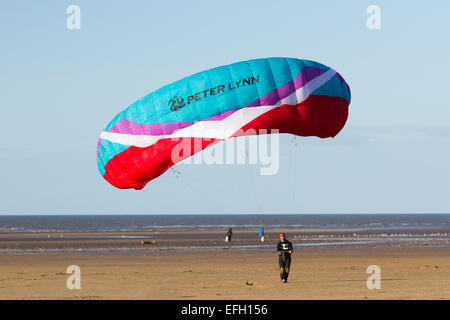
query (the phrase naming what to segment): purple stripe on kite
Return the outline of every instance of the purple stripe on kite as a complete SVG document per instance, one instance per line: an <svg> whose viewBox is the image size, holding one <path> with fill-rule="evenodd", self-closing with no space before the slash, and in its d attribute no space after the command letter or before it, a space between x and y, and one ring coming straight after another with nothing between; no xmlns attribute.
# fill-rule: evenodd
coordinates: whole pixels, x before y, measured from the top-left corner
<svg viewBox="0 0 450 320"><path fill-rule="evenodd" d="M270 92L246 106L247 107L254 107L264 105L273 105L277 103L305 85L309 81L329 70L327 69L320 69L308 66L303 68L301 72L291 81ZM127 119L121 119L112 127L107 131L109 132L138 135L168 135L186 127L193 125L196 122L176 122L164 123L138 124ZM231 110L200 121L220 121L226 118L241 108L239 109Z"/></svg>
<svg viewBox="0 0 450 320"><path fill-rule="evenodd" d="M250 104L249 107L255 106L266 105L273 105L277 103L305 85L308 82L314 78L324 73L329 70L314 68L316 67L304 67L300 73L291 81L281 86L275 90L265 95L259 99Z"/></svg>
<svg viewBox="0 0 450 320"><path fill-rule="evenodd" d="M101 140L101 138L98 139L97 148L97 159L99 156L98 151L100 147L101 143L102 138Z"/></svg>

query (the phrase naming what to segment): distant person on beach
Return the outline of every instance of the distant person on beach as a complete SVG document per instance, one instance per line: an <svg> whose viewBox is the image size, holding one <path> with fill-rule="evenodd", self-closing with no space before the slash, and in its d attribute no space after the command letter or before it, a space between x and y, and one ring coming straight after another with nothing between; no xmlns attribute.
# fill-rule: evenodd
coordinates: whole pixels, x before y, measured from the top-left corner
<svg viewBox="0 0 450 320"><path fill-rule="evenodd" d="M264 236L265 238L264 233L264 229L265 228L261 227L259 234L260 241L263 242L264 242Z"/></svg>
<svg viewBox="0 0 450 320"><path fill-rule="evenodd" d="M280 233L280 240L277 245L277 251L279 256L279 260L280 274L281 282L286 283L287 281L290 269L291 261L291 254L293 254L293 248L292 243L288 240L286 238L285 233Z"/></svg>
<svg viewBox="0 0 450 320"><path fill-rule="evenodd" d="M233 233L232 230L232 228L229 228L226 234L226 236L225 241L227 242L231 242L231 238Z"/></svg>

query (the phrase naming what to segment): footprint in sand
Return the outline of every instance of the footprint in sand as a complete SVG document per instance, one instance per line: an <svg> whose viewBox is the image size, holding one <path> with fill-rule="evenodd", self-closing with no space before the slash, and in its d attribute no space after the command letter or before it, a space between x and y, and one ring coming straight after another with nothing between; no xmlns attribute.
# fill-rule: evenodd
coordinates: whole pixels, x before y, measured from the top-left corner
<svg viewBox="0 0 450 320"><path fill-rule="evenodd" d="M418 269L431 269L429 268L434 269L439 269L439 266L435 265L423 265L418 267L420 268Z"/></svg>

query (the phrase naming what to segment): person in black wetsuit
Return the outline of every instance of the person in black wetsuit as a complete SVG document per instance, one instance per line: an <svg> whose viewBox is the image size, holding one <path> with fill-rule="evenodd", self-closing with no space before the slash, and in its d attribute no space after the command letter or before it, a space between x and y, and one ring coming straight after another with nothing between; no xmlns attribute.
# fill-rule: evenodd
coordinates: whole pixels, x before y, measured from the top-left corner
<svg viewBox="0 0 450 320"><path fill-rule="evenodd" d="M229 228L226 234L226 242L231 242L231 238L233 234L232 229L233 228Z"/></svg>
<svg viewBox="0 0 450 320"><path fill-rule="evenodd" d="M285 233L280 233L280 240L277 245L277 250L279 257L280 276L281 280L283 283L287 282L288 277L290 269L291 261L291 254L293 254L293 248L292 243L288 240L286 238Z"/></svg>

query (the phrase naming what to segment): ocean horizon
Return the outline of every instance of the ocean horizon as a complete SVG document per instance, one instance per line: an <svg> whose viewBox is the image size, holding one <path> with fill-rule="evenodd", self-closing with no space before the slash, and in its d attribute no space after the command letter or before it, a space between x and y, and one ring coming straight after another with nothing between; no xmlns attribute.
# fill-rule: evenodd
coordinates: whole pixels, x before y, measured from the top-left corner
<svg viewBox="0 0 450 320"><path fill-rule="evenodd" d="M381 229L405 229L450 228L450 214L262 214L258 215L252 214L210 214L144 215L125 215L115 214L113 215L0 215L0 233L43 232L84 232L149 231L222 230L230 227L237 230L245 230L258 229L262 227L269 229L356 229L360 230Z"/></svg>

